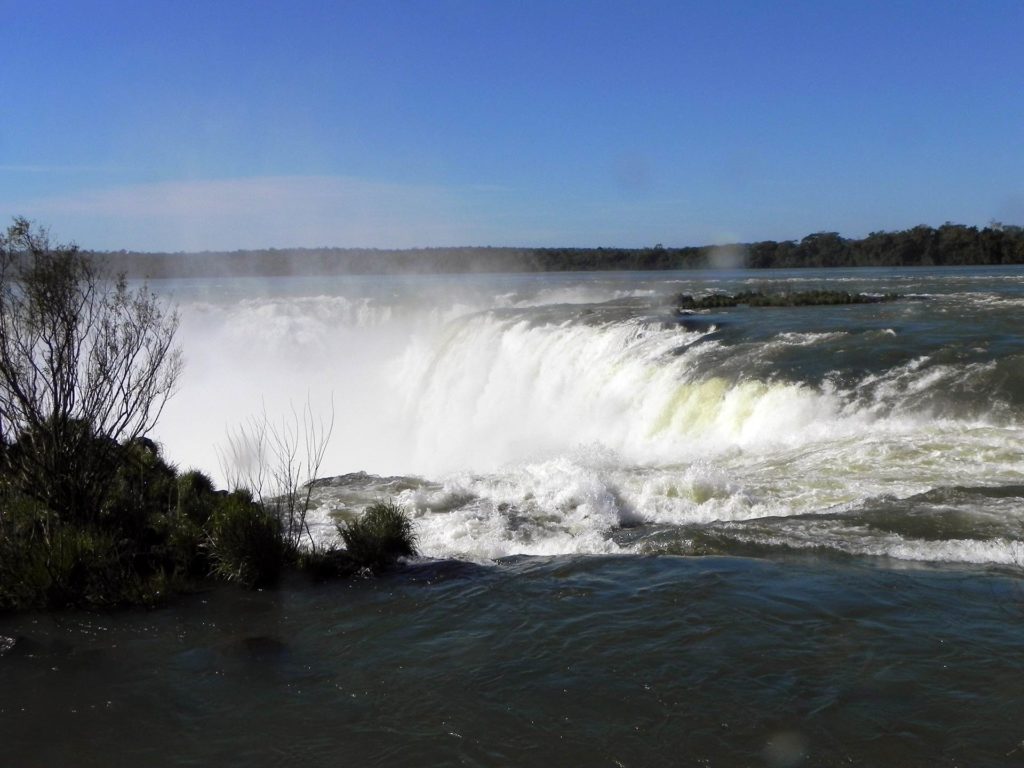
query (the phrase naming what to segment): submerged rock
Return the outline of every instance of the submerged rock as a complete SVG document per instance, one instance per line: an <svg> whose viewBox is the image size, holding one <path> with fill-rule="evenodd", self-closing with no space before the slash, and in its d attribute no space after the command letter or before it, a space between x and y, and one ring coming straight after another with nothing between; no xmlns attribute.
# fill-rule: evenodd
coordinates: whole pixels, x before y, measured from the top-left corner
<svg viewBox="0 0 1024 768"><path fill-rule="evenodd" d="M4 636L0 636L0 656L4 656L14 648L17 643L16 638Z"/></svg>

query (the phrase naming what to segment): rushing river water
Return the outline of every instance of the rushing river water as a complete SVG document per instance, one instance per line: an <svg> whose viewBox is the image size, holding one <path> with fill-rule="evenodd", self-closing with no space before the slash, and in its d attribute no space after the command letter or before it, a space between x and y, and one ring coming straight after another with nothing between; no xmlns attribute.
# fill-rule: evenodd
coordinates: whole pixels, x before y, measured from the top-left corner
<svg viewBox="0 0 1024 768"><path fill-rule="evenodd" d="M822 765L1024 765L1024 586L1024 269L977 269L733 272L189 281L160 286L180 304L188 372L157 434L173 461L213 469L226 428L265 408L272 420L294 403L335 415L335 432L320 474L334 476L314 495L313 533L331 539L334 521L388 496L411 510L424 557L388 578L250 594L227 590L180 601L161 611L0 618L0 682L0 764L23 765ZM674 294L819 289L903 294L891 303L827 307L737 308L680 316L672 310Z"/></svg>

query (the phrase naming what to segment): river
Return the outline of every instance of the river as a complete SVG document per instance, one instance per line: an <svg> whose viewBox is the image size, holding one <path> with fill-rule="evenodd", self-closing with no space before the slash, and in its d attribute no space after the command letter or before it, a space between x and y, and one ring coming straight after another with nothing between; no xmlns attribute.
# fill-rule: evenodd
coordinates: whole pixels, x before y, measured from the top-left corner
<svg viewBox="0 0 1024 768"><path fill-rule="evenodd" d="M225 477L225 431L263 412L273 423L295 407L335 421L310 519L316 538L333 539L334 521L390 497L411 511L422 556L390 576L319 586L292 583L262 594L219 589L152 612L68 613L0 618L0 651L0 763L15 765L741 765L1016 765L1024 761L1024 581L1024 271L1021 267L307 278L168 282L153 286L178 302L187 372L156 433L169 459ZM901 294L889 303L823 307L735 308L681 315L672 308L676 293L819 290Z"/></svg>

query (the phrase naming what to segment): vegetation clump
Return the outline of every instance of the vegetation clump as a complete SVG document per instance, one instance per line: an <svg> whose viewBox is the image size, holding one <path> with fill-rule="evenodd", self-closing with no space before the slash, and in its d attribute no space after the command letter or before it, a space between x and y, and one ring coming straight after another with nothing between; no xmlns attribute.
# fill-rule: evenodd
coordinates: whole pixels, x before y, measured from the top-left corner
<svg viewBox="0 0 1024 768"><path fill-rule="evenodd" d="M262 506L255 503L247 491L236 491L226 497L209 518L209 540L212 574L220 579L241 584L250 588L269 586L276 582L285 563L286 545L282 535L281 521Z"/></svg>
<svg viewBox="0 0 1024 768"><path fill-rule="evenodd" d="M35 229L26 219L17 219L0 238L0 437L4 476L19 492L79 521L99 511L107 499L124 449L152 430L182 371L182 357L174 342L179 318L145 287L130 290L123 276L109 275L72 245L52 245L45 230Z"/></svg>
<svg viewBox="0 0 1024 768"><path fill-rule="evenodd" d="M765 293L758 291L746 291L733 294L716 293L696 298L688 294L681 294L676 297L676 311L689 311L728 308L744 305L752 307L787 307L833 305L872 304L896 300L902 298L900 294L889 293L881 295L824 290L774 293Z"/></svg>
<svg viewBox="0 0 1024 768"><path fill-rule="evenodd" d="M401 557L409 557L417 554L416 537L410 517L403 508L392 500L377 502L367 507L361 517L338 525L338 530L350 558L357 567L376 572L390 567Z"/></svg>
<svg viewBox="0 0 1024 768"><path fill-rule="evenodd" d="M138 501L139 488L115 490L101 509L85 517L72 517L6 485L0 492L0 609L63 607L73 605L108 606L126 604L154 604L162 601L169 593L186 590L207 574L206 533L189 519L174 512L174 498ZM155 487L164 482L162 460L157 471L151 468L137 480L144 486Z"/></svg>
<svg viewBox="0 0 1024 768"><path fill-rule="evenodd" d="M176 384L183 362L174 341L178 317L144 287L131 290L123 277L109 275L72 245L52 245L45 230L35 229L26 219L17 219L0 237L0 608L81 604L149 603L160 599L172 582L198 570L201 551L191 545L198 538L170 514L176 471L162 460L155 444L146 438Z"/></svg>
<svg viewBox="0 0 1024 768"><path fill-rule="evenodd" d="M258 457L251 472L227 474L231 491L217 491L210 477L197 470L181 472L162 457L159 446L148 437L181 373L181 355L174 343L178 317L144 287L130 291L124 277L111 277L74 246L56 245L24 219L18 219L0 238L0 610L78 606L154 605L176 592L193 590L211 579L256 588L273 585L286 567L295 567L319 578L386 569L401 557L414 555L416 538L408 514L394 502L372 504L361 518L339 528L347 550L324 547L313 538L307 520L314 484L334 423L316 420L310 407L277 425L264 416L232 435L228 458Z"/></svg>
<svg viewBox="0 0 1024 768"><path fill-rule="evenodd" d="M46 232L18 218L0 237L0 610L159 603L174 592L192 589L211 578L256 587L272 584L288 562L295 562L299 538L308 532L304 517L309 500L294 483L289 504L265 503L246 491L218 492L208 476L196 470L181 473L161 457L159 446L147 437L174 390L183 362L174 341L178 316L145 288L129 289L123 276L111 276L73 245L52 245Z"/></svg>
<svg viewBox="0 0 1024 768"><path fill-rule="evenodd" d="M216 492L209 478L196 470L180 474L160 456L158 446L147 440L122 445L116 454L107 496L99 507L84 514L71 514L64 508L50 506L21 491L6 473L0 473L0 609L55 608L79 606L153 605L164 601L171 594L196 589L211 577L257 587L272 582L282 567L281 542L276 521L244 495Z"/></svg>

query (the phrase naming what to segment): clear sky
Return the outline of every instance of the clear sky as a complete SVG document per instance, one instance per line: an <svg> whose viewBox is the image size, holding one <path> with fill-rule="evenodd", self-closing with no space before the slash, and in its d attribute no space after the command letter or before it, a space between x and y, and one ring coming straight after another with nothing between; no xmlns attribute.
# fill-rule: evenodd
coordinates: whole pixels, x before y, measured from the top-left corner
<svg viewBox="0 0 1024 768"><path fill-rule="evenodd" d="M919 224L1024 222L1024 1L699 2L478 0L249 1L235 0L0 0L0 215L25 215L51 227L54 237L101 249L183 250L302 246L530 245L611 246L683 245L800 237L814 231L838 231L846 237Z"/></svg>

